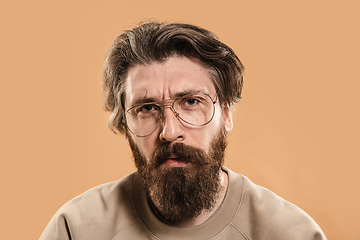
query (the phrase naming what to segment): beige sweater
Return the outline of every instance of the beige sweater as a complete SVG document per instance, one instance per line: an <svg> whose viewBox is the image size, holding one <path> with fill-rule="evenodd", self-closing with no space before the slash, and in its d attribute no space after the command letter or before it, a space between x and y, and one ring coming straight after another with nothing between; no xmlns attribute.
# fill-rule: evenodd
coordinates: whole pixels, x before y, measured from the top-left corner
<svg viewBox="0 0 360 240"><path fill-rule="evenodd" d="M39 240L102 240L163 239L176 240L227 239L304 240L326 239L324 234L316 223L302 210L266 189L256 185L247 178L224 167L229 177L229 186L222 207L208 220L199 226L188 228L180 228L168 225L157 218L152 212L144 194L141 190L142 186L139 178L136 172L129 175L117 181L101 185L92 189L73 199L60 208L51 220Z"/></svg>

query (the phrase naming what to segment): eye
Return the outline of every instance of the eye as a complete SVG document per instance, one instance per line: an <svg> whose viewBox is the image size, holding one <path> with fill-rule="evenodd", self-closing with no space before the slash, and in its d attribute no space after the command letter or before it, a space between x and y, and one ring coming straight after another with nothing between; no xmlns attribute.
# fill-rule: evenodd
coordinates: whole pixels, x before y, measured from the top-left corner
<svg viewBox="0 0 360 240"><path fill-rule="evenodd" d="M203 107L205 102L203 97L198 95L187 95L177 100L174 105L174 109L177 111L181 111L180 109L188 111L193 111L195 110Z"/></svg>
<svg viewBox="0 0 360 240"><path fill-rule="evenodd" d="M142 105L137 108L137 112L146 113L154 111L157 111L158 109L159 108L155 105L149 104L144 104L146 105Z"/></svg>
<svg viewBox="0 0 360 240"><path fill-rule="evenodd" d="M190 99L185 99L184 104L189 105L194 105L199 101L197 99L193 98L188 98Z"/></svg>
<svg viewBox="0 0 360 240"><path fill-rule="evenodd" d="M205 100L206 101L203 96L199 95L187 95L189 96L184 96L180 101L182 106L187 107L185 106L191 107L189 106L193 107L195 106L204 104Z"/></svg>

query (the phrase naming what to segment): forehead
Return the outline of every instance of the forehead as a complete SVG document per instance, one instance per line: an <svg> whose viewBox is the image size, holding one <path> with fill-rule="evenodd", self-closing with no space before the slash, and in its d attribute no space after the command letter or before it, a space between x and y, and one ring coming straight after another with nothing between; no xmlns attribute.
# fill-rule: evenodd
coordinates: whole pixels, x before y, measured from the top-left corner
<svg viewBox="0 0 360 240"><path fill-rule="evenodd" d="M209 71L200 60L183 57L173 57L163 62L155 62L145 65L136 65L130 68L129 68L125 84L126 99L125 102L126 106L130 106L134 104L139 100L146 98L147 99L152 99L155 101L159 101L175 97L179 94L183 93L200 92L206 93L213 97L215 94L215 88Z"/></svg>

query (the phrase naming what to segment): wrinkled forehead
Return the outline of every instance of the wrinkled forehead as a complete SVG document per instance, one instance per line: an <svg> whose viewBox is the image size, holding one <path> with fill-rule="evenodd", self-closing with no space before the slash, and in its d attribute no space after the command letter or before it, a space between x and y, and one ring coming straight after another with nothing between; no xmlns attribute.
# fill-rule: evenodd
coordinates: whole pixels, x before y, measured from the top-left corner
<svg viewBox="0 0 360 240"><path fill-rule="evenodd" d="M130 68L129 68L125 82L124 88L125 92L125 104L126 108L130 107L139 102L150 101L156 102L178 97L185 94L198 93L206 93L212 97L217 94L213 83L212 76L209 71L199 60L182 57L173 57L164 62L155 62L144 65L136 65Z"/></svg>

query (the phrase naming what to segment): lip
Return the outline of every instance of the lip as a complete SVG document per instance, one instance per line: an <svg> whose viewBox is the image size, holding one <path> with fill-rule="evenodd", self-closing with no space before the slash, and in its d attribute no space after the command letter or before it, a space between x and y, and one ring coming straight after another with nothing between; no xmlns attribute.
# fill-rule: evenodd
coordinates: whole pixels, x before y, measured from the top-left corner
<svg viewBox="0 0 360 240"><path fill-rule="evenodd" d="M176 167L185 167L189 164L191 164L187 161L185 161L185 159L180 158L174 155L171 156L166 160L165 161L163 164L165 166L173 168Z"/></svg>

